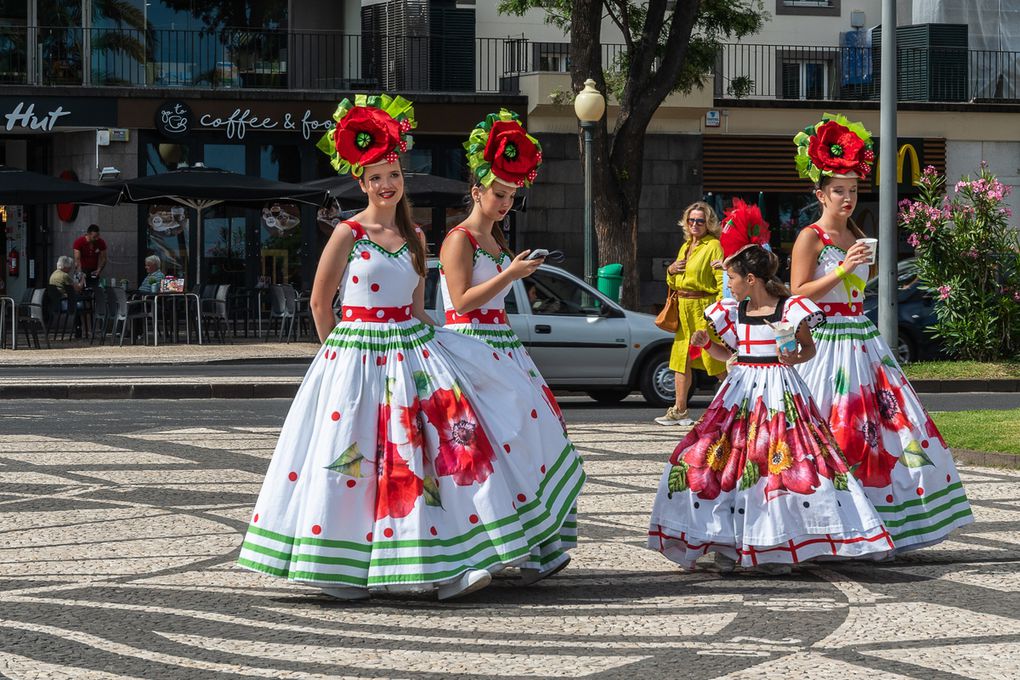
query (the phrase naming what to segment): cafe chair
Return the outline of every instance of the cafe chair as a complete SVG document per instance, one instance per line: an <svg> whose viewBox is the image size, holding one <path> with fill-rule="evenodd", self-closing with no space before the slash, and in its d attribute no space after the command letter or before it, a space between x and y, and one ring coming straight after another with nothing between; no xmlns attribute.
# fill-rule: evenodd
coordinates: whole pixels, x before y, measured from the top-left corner
<svg viewBox="0 0 1020 680"><path fill-rule="evenodd" d="M113 320L113 334L116 335L118 324L120 324L119 345L123 346L124 337L129 323L132 329L131 339L133 345L135 341L135 323L140 320L144 323L144 343L148 344L149 325L152 320L150 304L148 300L128 301L126 290L120 287L110 288L116 311Z"/></svg>

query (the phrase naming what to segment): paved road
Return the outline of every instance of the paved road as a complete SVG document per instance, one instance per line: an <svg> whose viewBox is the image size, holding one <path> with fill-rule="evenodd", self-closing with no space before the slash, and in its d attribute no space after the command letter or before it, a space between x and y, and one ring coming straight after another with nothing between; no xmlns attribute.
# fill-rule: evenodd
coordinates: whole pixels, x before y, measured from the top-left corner
<svg viewBox="0 0 1020 680"><path fill-rule="evenodd" d="M707 573L684 574L642 545L652 490L678 431L621 418L648 410L631 406L609 410L575 404L564 406L573 437L585 456L589 480L578 509L581 543L567 572L530 588L518 588L508 578L465 600L442 604L423 598L387 596L346 604L233 567L238 545L288 403L284 400L137 402L14 401L0 402L0 675L11 678L450 677L454 675L509 677L859 678L878 679L1017 678L1020 658L1020 475L985 469L962 470L979 521L939 546L911 553L891 563L825 563L776 580L749 574L723 578Z"/></svg>

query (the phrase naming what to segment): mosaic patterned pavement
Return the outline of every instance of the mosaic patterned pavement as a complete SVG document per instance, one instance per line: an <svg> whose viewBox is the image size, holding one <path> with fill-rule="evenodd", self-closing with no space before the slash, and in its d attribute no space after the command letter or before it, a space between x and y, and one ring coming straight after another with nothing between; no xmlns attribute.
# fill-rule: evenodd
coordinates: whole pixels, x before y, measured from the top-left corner
<svg viewBox="0 0 1020 680"><path fill-rule="evenodd" d="M1020 475L987 469L962 470L979 521L945 543L887 563L827 563L778 578L681 573L662 557L643 548L646 517L662 463L675 442L679 430L603 421L566 407L574 439L585 455L589 481L579 507L580 544L568 571L528 589L499 576L490 588L463 600L440 604L426 597L385 596L348 604L232 566L287 402L191 402L189 418L113 401L64 414L56 401L0 407L0 675L10 678L150 678L501 677L868 678L1019 678L1020 669Z"/></svg>

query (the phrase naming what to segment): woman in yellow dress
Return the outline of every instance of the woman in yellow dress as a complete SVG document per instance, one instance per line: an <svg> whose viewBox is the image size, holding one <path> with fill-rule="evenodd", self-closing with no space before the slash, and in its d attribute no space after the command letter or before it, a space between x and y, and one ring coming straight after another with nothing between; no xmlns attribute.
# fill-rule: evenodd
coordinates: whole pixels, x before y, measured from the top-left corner
<svg viewBox="0 0 1020 680"><path fill-rule="evenodd" d="M685 239L674 262L667 268L667 286L678 295L679 325L671 353L670 368L675 372L676 400L674 406L669 407L664 416L654 419L661 425L693 425L693 419L689 418L687 407L687 393L693 377L692 369L703 370L714 376L722 376L726 371L726 364L703 352L696 358L690 359L690 340L695 331L708 328L708 323L704 315L706 308L722 297L722 270L713 266L713 262L722 261L723 253L719 240L720 226L716 214L706 203L699 201L687 207L679 224L683 229Z"/></svg>

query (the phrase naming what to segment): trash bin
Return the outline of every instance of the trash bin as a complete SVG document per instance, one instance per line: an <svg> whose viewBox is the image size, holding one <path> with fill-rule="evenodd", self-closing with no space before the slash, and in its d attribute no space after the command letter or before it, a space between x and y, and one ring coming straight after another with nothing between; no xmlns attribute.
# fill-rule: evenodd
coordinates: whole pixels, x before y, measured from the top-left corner
<svg viewBox="0 0 1020 680"><path fill-rule="evenodd" d="M602 293L614 301L619 302L623 268L622 264L616 263L611 263L597 269L597 289Z"/></svg>

